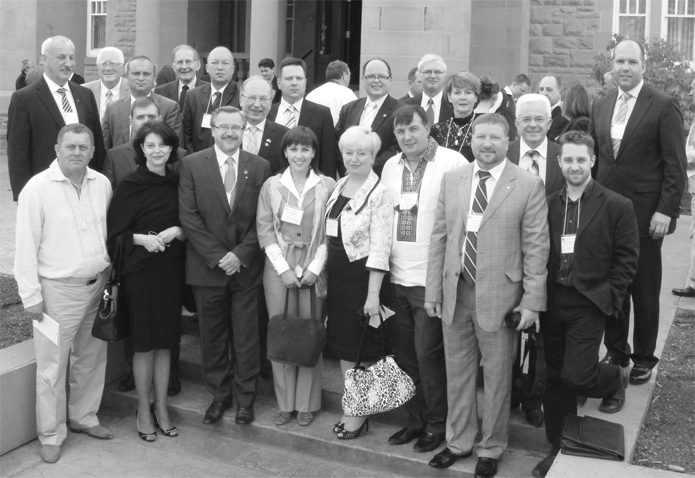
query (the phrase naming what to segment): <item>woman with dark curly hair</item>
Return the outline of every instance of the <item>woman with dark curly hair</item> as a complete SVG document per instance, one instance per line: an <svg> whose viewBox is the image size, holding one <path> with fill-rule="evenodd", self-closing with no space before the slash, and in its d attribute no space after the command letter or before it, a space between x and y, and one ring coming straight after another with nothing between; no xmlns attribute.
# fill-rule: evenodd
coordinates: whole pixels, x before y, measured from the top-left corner
<svg viewBox="0 0 695 478"><path fill-rule="evenodd" d="M510 142L515 140L517 131L515 123L515 106L513 98L500 89L498 82L494 78L487 76L480 77L480 101L475 110L476 115L488 113L497 113L505 117L509 125L509 130L508 137Z"/></svg>
<svg viewBox="0 0 695 478"><path fill-rule="evenodd" d="M167 394L170 366L170 348L180 340L181 299L184 285L185 237L178 218L178 175L167 165L177 160L178 138L175 132L163 122L147 122L138 131L133 143L138 167L121 181L114 194L107 214L108 242L112 258L116 244L120 238L122 251L120 266L121 287L129 317L131 345L134 351L133 370L138 398L136 417L137 430L141 439L150 442L156 439L155 425L159 427L163 435L174 438L179 432L171 423L167 408ZM150 392L154 387L154 404L150 405Z"/></svg>
<svg viewBox="0 0 695 478"><path fill-rule="evenodd" d="M570 121L563 129L559 136L569 131L576 131L587 132L590 120L590 111L591 107L588 94L584 87L580 84L576 83L563 91L562 96L562 115Z"/></svg>

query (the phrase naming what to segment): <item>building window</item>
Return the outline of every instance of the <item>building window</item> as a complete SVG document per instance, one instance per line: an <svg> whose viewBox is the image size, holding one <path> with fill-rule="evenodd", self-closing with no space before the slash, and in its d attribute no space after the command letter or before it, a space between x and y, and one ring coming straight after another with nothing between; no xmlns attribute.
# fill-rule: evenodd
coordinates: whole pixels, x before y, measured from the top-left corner
<svg viewBox="0 0 695 478"><path fill-rule="evenodd" d="M613 31L618 33L625 38L641 41L648 35L649 29L649 10L651 2L647 2L647 0L614 0L614 14Z"/></svg>
<svg viewBox="0 0 695 478"><path fill-rule="evenodd" d="M294 0L287 0L286 23L286 54L292 54L293 52L294 16Z"/></svg>
<svg viewBox="0 0 695 478"><path fill-rule="evenodd" d="M100 50L106 46L107 3L107 0L89 0L88 5L89 5L87 34L88 56L97 56Z"/></svg>
<svg viewBox="0 0 695 478"><path fill-rule="evenodd" d="M669 44L676 46L686 61L695 61L695 55L694 46L695 40L695 0L670 0L664 1L665 7L664 23L662 27L662 36L666 39Z"/></svg>

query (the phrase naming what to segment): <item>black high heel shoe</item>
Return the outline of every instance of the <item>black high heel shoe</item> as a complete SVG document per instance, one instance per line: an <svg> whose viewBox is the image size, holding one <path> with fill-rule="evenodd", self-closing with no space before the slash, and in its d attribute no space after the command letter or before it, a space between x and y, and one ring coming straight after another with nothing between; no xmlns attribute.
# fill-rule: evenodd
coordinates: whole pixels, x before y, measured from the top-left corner
<svg viewBox="0 0 695 478"><path fill-rule="evenodd" d="M369 425L369 421L370 417L367 417L364 423L356 430L352 431L348 431L344 429L339 432L337 436L338 439L354 439L358 438L361 434L363 430L368 431Z"/></svg>
<svg viewBox="0 0 695 478"><path fill-rule="evenodd" d="M344 431L344 423L343 423L339 421L339 422L336 423L333 428L333 433L337 433L336 434L341 432Z"/></svg>
<svg viewBox="0 0 695 478"><path fill-rule="evenodd" d="M180 434L175 426L174 426L167 430L164 430L161 426L157 417L154 402L151 406L151 411L154 417L154 422L155 426L159 428L164 436L171 437L176 437Z"/></svg>
<svg viewBox="0 0 695 478"><path fill-rule="evenodd" d="M138 411L136 408L136 427L139 437L143 440L147 442L154 442L156 439L156 430L152 433L143 433L139 431L138 420Z"/></svg>

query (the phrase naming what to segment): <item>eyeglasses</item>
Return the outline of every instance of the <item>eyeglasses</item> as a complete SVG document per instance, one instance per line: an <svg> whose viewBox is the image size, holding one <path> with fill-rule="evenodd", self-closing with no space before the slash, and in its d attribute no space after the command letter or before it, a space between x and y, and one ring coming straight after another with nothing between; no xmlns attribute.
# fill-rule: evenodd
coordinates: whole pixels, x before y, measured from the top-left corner
<svg viewBox="0 0 695 478"><path fill-rule="evenodd" d="M261 97L250 95L241 95L242 97L252 103L256 103L256 101L260 101L262 103L266 103L272 100L268 97L262 96Z"/></svg>
<svg viewBox="0 0 695 478"><path fill-rule="evenodd" d="M112 68L118 66L123 66L123 63L115 62L103 62L98 64L99 68L105 69Z"/></svg>
<svg viewBox="0 0 695 478"><path fill-rule="evenodd" d="M392 77L385 75L367 75L363 77L366 81L371 82L375 81L377 79L382 82L387 80Z"/></svg>
<svg viewBox="0 0 695 478"><path fill-rule="evenodd" d="M236 125L230 125L232 126L227 125L223 125L217 126L218 125L213 125L213 127L224 132L236 131L236 132L240 131L244 129L242 126Z"/></svg>
<svg viewBox="0 0 695 478"><path fill-rule="evenodd" d="M421 74L425 76L441 76L445 74L445 72L440 70L425 70L427 71L422 71Z"/></svg>

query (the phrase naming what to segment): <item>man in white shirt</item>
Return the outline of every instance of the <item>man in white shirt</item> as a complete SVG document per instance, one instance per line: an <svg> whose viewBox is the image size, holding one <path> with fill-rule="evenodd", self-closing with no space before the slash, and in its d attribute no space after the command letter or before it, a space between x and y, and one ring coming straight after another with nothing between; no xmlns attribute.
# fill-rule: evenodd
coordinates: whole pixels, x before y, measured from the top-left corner
<svg viewBox="0 0 695 478"><path fill-rule="evenodd" d="M404 445L417 437L414 450L421 453L434 450L444 441L447 412L447 384L441 321L432 319L425 310L424 303L429 242L439 195L442 178L445 172L469 163L462 155L455 151L440 147L429 135L430 127L424 110L420 106L408 105L397 109L393 117L395 134L402 152L388 160L383 169L381 179L391 194L396 207L390 263L391 279L396 300L394 343L396 358L416 384L416 394L405 406L408 416L404 428L389 438L389 444Z"/></svg>
<svg viewBox="0 0 695 478"><path fill-rule="evenodd" d="M200 59L197 51L189 45L180 45L173 49L172 64L177 79L173 81L156 87L154 91L158 94L177 102L182 112L184 109L186 96L189 91L197 87L208 83L197 78L197 73L200 68Z"/></svg>
<svg viewBox="0 0 695 478"><path fill-rule="evenodd" d="M327 82L311 91L306 97L306 99L315 103L328 107L331 111L334 126L337 124L339 116L340 110L344 105L357 99L355 93L348 87L350 83L351 73L347 64L339 60L336 60L328 64L325 75Z"/></svg>
<svg viewBox="0 0 695 478"><path fill-rule="evenodd" d="M108 178L86 167L94 154L93 135L86 126L77 123L65 126L60 130L55 148L57 156L48 169L34 176L23 189L18 200L14 273L24 307L34 321L47 323L53 320L59 324L59 340L57 345L39 330L34 332L34 341L37 369L36 392L37 397L36 412L38 437L42 445L41 456L45 462L54 463L60 456L60 447L67 434L66 400L72 431L103 439L113 438L112 433L100 426L96 415L101 401L105 377L107 343L91 336L92 327L106 280L110 262L106 246L106 214L111 195L111 187ZM68 401L65 387L68 362L70 366L70 392Z"/></svg>
<svg viewBox="0 0 695 478"><path fill-rule="evenodd" d="M92 90L99 108L100 118L103 118L107 105L114 101L126 96L130 93L130 89L126 81L123 80L124 56L120 49L113 47L106 47L102 49L97 57L97 63L99 79L84 84L83 86Z"/></svg>
<svg viewBox="0 0 695 478"><path fill-rule="evenodd" d="M453 113L453 109L446 95L444 95L443 88L446 81L447 67L442 57L432 54L425 54L418 64L418 70L420 78L422 82L423 90L422 94L416 96L406 101L406 104L421 105L426 112L429 124L433 125L440 122L445 121L452 117Z"/></svg>

